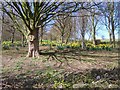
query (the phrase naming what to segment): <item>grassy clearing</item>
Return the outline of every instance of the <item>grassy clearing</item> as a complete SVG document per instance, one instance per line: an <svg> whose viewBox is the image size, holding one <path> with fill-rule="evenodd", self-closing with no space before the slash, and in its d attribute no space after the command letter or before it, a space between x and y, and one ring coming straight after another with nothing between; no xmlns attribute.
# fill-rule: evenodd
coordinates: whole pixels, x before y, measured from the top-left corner
<svg viewBox="0 0 120 90"><path fill-rule="evenodd" d="M12 87L19 88L46 88L44 87L51 88L93 88L97 87L102 88L116 88L120 87L118 85L119 82L118 77L118 69L119 71L118 64L118 53L114 51L78 51L66 53L55 53L55 54L57 58L54 57L54 58L48 54L46 54L40 55L40 58L39 59L35 58L26 58L25 56L27 53L27 49L23 48L19 50L19 51L15 49L11 50L7 50L3 51L3 57L2 61L3 66L2 71L3 75L2 76L3 86L1 87L6 88L14 88Z"/></svg>

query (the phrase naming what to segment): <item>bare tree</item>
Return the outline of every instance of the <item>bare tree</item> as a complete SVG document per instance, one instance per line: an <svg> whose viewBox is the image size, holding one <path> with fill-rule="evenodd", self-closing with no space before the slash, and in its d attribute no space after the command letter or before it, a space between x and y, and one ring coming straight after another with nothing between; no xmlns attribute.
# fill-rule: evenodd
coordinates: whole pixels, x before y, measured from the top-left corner
<svg viewBox="0 0 120 90"><path fill-rule="evenodd" d="M82 17L79 17L77 18L78 22L77 20L78 25L78 29L79 29L82 41L82 45L81 43L82 46L82 49L86 49L85 42L85 35L87 27L88 19L89 18L85 15L87 15L87 11L85 10L80 10L80 12L78 14Z"/></svg>
<svg viewBox="0 0 120 90"><path fill-rule="evenodd" d="M67 19L68 15L69 14L65 15L63 15L65 14L61 15L57 17L54 25L56 27L54 27L59 33L60 31L59 35L60 33L61 43L64 43L65 42L64 38L65 40L66 29L65 31L66 27L66 26L68 18Z"/></svg>
<svg viewBox="0 0 120 90"><path fill-rule="evenodd" d="M21 2L15 1L17 2L6 2L8 7L9 6L10 6L9 10L7 7L3 6L3 11L12 19L14 23L19 25L18 21L17 23L17 17L16 19L14 18L13 20L13 17L17 16L18 17L22 20L25 26L26 27L27 27L28 34L26 35L28 35L27 39L28 41L28 45L29 49L28 50L28 55L26 56L31 57L39 57L39 29L41 25L42 24L44 23L45 24L51 21L55 15L56 16L59 12L67 12L67 10L71 8L73 12L74 11L76 11L76 9L79 9L74 6L79 6L78 3L74 2L67 2L69 3L63 2L52 2L46 1L48 2L42 1L43 2L38 2L38 0L34 0L36 1L28 2L30 1L25 2ZM11 12L10 9L12 9L16 12Z"/></svg>
<svg viewBox="0 0 120 90"><path fill-rule="evenodd" d="M28 46L28 55L26 56L31 57L39 57L39 31L41 24L45 24L51 21L56 16L60 13L69 13L69 11L74 12L75 12L80 9L84 8L86 7L81 6L81 3L83 2L58 2L55 0L54 2L49 0L41 0L41 2L38 1L40 0L32 0L30 3L28 0L25 2L21 2L18 0L14 0L14 2L7 2L6 0L6 6L5 4L2 8L5 13L11 18L13 22L19 26L20 26L19 22L17 20L18 16L24 24L25 27L27 27L27 32L28 38L27 36ZM90 5L87 7L85 8L90 8L95 5ZM14 12L11 12L11 10L12 8Z"/></svg>
<svg viewBox="0 0 120 90"><path fill-rule="evenodd" d="M91 13L91 17L92 21L91 19L92 23L92 31L91 29L92 33L92 36L93 44L96 45L96 31L97 25L99 20L97 18L99 17L97 16L96 15L95 9L94 11L91 11L94 13Z"/></svg>
<svg viewBox="0 0 120 90"><path fill-rule="evenodd" d="M66 24L67 22L66 33L66 43L65 41L66 45L72 37L73 34L75 30L74 31L75 27L74 25L76 25L73 20L73 18L69 16L67 21Z"/></svg>
<svg viewBox="0 0 120 90"><path fill-rule="evenodd" d="M104 23L104 24L108 30L109 35L110 39L110 43L113 43L113 47L115 47L115 31L117 28L119 24L118 23L118 18L116 16L116 8L115 10L116 6L116 3L112 2L105 2L107 3L103 3L100 7L99 5L99 8L103 14L104 16L104 20L101 22ZM106 9L101 8L103 7Z"/></svg>
<svg viewBox="0 0 120 90"><path fill-rule="evenodd" d="M53 25L53 29L51 30L55 30L51 33L56 33L56 36L59 36L61 41L61 43L66 43L67 44L71 36L73 28L72 30L72 17L70 17L70 14L63 14L59 16L55 19L55 24Z"/></svg>

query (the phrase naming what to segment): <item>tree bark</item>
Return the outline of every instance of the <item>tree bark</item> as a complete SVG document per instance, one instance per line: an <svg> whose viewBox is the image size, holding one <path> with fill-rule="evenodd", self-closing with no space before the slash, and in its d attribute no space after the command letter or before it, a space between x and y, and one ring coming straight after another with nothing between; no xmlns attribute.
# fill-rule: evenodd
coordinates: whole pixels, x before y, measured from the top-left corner
<svg viewBox="0 0 120 90"><path fill-rule="evenodd" d="M82 49L86 49L85 42L85 33L86 25L85 27L86 21L85 22L86 18L84 17L82 17L82 27L81 34L82 38L82 42L81 46L82 44Z"/></svg>
<svg viewBox="0 0 120 90"><path fill-rule="evenodd" d="M39 36L38 35L39 29L38 28L30 32L30 34L28 36L28 53L27 57L39 57Z"/></svg>
<svg viewBox="0 0 120 90"><path fill-rule="evenodd" d="M67 38L65 43L67 44L70 38L70 33Z"/></svg>
<svg viewBox="0 0 120 90"><path fill-rule="evenodd" d="M95 39L96 41L95 33L95 29L93 27L93 33L92 31L93 35L93 44L96 45Z"/></svg>
<svg viewBox="0 0 120 90"><path fill-rule="evenodd" d="M112 2L112 6L111 15L111 22L112 32L113 44L114 49L116 47L115 42L115 32L114 19L114 2Z"/></svg>
<svg viewBox="0 0 120 90"><path fill-rule="evenodd" d="M41 26L41 28L40 39L41 44L42 44L43 36L43 26Z"/></svg>
<svg viewBox="0 0 120 90"><path fill-rule="evenodd" d="M70 32L69 30L66 40L65 44L66 42L66 45L69 41L71 34L72 30L72 26L70 27L69 25L70 29L69 27Z"/></svg>
<svg viewBox="0 0 120 90"><path fill-rule="evenodd" d="M61 36L61 44L65 43L64 42L64 33L62 33Z"/></svg>
<svg viewBox="0 0 120 90"><path fill-rule="evenodd" d="M82 37L82 44L81 42L82 49L86 49L85 42L85 37L84 39L85 34L83 32Z"/></svg>
<svg viewBox="0 0 120 90"><path fill-rule="evenodd" d="M13 30L12 35L11 42L14 43L14 42L15 30Z"/></svg>
<svg viewBox="0 0 120 90"><path fill-rule="evenodd" d="M112 44L112 34L110 33L109 32L110 44Z"/></svg>
<svg viewBox="0 0 120 90"><path fill-rule="evenodd" d="M110 21L111 23L110 18L109 16L108 19L108 30L110 42L111 45L112 43L112 36L110 26Z"/></svg>
<svg viewBox="0 0 120 90"><path fill-rule="evenodd" d="M95 43L96 37L95 38L96 33L96 28L94 24L95 20L94 22L94 15L92 15L92 32L93 44L96 45L96 41Z"/></svg>
<svg viewBox="0 0 120 90"><path fill-rule="evenodd" d="M25 47L25 37L23 33L22 36L22 47Z"/></svg>
<svg viewBox="0 0 120 90"><path fill-rule="evenodd" d="M115 37L114 30L115 32L114 27L114 20L112 23L112 32L113 44L114 49L115 47Z"/></svg>

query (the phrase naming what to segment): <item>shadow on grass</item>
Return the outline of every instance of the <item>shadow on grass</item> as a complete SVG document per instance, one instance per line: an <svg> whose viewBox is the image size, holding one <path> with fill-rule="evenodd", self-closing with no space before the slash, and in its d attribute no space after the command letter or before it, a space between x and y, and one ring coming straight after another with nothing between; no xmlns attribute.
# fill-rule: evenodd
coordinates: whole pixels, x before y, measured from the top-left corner
<svg viewBox="0 0 120 90"><path fill-rule="evenodd" d="M36 72L28 73L22 73L15 76L6 75L1 79L3 80L2 83L3 83L2 86L3 89L7 89L18 88L18 89L23 88L53 88L54 84L55 86L55 81L57 82L56 87L58 87L60 86L58 85L62 83L62 87L65 88L73 88L73 86L77 85L78 86L74 88L76 88L107 88L120 88L118 85L119 85L120 81L119 82L120 76L119 74L120 68L116 68L108 70L102 69L95 69L94 67L94 69L83 72L84 73L78 72L64 72L60 73L57 71L52 70L48 72L48 71L43 72L43 70L39 71L39 74L35 75L32 75ZM93 82L97 83L97 85L93 84ZM109 87L110 85L115 85L110 87ZM82 87L81 84L84 84Z"/></svg>
<svg viewBox="0 0 120 90"><path fill-rule="evenodd" d="M64 62L68 63L67 64L68 66L69 64L68 65L69 60L69 59L76 60L80 61L81 59L80 55L81 56L80 54L81 53L76 50L49 50L51 51L47 50L46 51L42 51L41 50L40 55L47 56L48 56L47 61L50 60L56 60L60 62L60 65L57 67L60 67L63 63ZM56 64L57 64L57 63L56 62Z"/></svg>
<svg viewBox="0 0 120 90"><path fill-rule="evenodd" d="M92 57L101 58L99 57L108 58L114 58L118 57L119 58L118 56L106 56L94 55L83 55L81 56L88 57Z"/></svg>
<svg viewBox="0 0 120 90"><path fill-rule="evenodd" d="M70 49L66 50L54 50L50 51L48 50L44 51L44 49L41 53L40 51L40 55L64 55L62 54L69 56L78 56L91 57L95 57L95 58L99 57L97 58L101 57L105 58L103 57L110 58L114 58L118 57L119 59L119 56L114 56L108 55L110 56L106 55L108 56L102 56L104 55L100 56L98 53L98 55L94 55L95 52L95 51L93 51L94 53L93 54L89 54L91 53L84 51L86 52L79 50L73 49ZM101 52L100 51L100 53L101 53ZM68 58L69 58L69 57L68 56ZM74 58L73 57L73 59L74 59Z"/></svg>
<svg viewBox="0 0 120 90"><path fill-rule="evenodd" d="M55 85L57 86L55 87L59 87L59 83L60 85L62 82L63 88L73 88L73 85L76 84L77 84L77 88L93 88L98 87L103 88L105 84L106 88L110 87L109 86L109 84L118 85L119 83L120 76L119 74L120 68L116 68L108 70L104 69L95 69L94 67L94 69L86 71L83 73L77 71L75 72L68 72L60 73L53 70L49 72L43 71L45 70L41 70L40 69L39 74L35 75L35 72L27 73L22 73L15 75L10 75L10 73L9 73L2 78L2 85L3 89L11 88L10 89L12 90L12 88L19 88L17 89L24 88L51 88ZM80 52L74 51L49 51L51 52L47 51L49 52L42 52L41 55L53 56L56 55L59 59L64 58L65 60L69 58L72 59L77 59L79 55L80 56L81 56ZM93 82L97 82L98 86L93 85ZM81 83L85 85L81 86L80 85ZM116 86L112 87L115 88L119 88ZM63 55L65 57L60 57Z"/></svg>

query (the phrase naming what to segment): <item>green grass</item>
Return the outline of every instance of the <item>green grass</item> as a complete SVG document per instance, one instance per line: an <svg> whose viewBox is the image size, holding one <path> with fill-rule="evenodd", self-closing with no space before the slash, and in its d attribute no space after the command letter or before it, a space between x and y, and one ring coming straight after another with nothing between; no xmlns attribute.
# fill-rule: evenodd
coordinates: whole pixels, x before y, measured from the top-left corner
<svg viewBox="0 0 120 90"><path fill-rule="evenodd" d="M21 61L18 61L15 66L14 70L16 70L20 71L22 68L23 70L22 65L25 64Z"/></svg>
<svg viewBox="0 0 120 90"><path fill-rule="evenodd" d="M120 87L116 84L118 84L117 74L117 69L119 70L117 66L117 59L116 61L117 52L109 51L101 50L103 51L77 51L75 52L80 53L79 55L74 53L65 53L67 54L62 53L63 56L64 54L67 58L70 65L71 66L66 65L66 62L65 58L60 58L61 54L59 54L55 53L57 57L61 60L63 60L63 64L62 66L58 68L58 67L53 65L56 61L54 60L48 61L47 58L49 55L40 55L40 57L39 59L35 58L26 58L25 55L27 53L25 49L27 48L24 48L18 51L16 50L3 50L3 58L5 58L4 62L4 66L2 70L4 75L3 80L4 80L3 83L13 85L14 87L23 88L29 87L30 88L32 87L37 88L43 88L47 87L52 88L56 88L60 87L65 88L69 88L69 89L74 87L83 88L96 88L94 87L104 88L115 87L113 88ZM12 56L12 60L6 61L10 58L7 56ZM76 60L80 55L81 59L80 61ZM100 77L100 79L96 79L99 75ZM57 62L58 66L60 62ZM97 67L97 69L95 68L92 67ZM48 65L49 63L49 66L45 66ZM83 67L78 67L81 66ZM23 55L22 53L23 51Z"/></svg>

